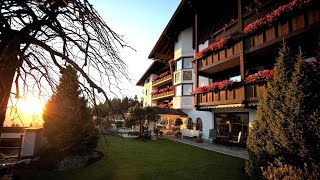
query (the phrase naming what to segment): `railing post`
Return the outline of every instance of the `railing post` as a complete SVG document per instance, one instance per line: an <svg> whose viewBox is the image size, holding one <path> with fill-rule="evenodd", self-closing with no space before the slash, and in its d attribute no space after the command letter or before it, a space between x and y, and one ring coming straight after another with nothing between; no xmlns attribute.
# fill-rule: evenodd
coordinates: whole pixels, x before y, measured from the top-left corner
<svg viewBox="0 0 320 180"><path fill-rule="evenodd" d="M22 147L23 139L23 135L20 135L19 149L18 156L18 160L21 160L21 157L22 153L21 155L22 151Z"/></svg>

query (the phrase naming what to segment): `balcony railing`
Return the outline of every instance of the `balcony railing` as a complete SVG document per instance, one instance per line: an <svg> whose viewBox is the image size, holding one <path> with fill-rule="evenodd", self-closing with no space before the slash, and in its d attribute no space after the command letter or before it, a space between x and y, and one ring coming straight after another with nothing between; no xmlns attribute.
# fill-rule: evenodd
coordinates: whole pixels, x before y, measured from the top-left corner
<svg viewBox="0 0 320 180"><path fill-rule="evenodd" d="M247 84L246 87L246 97L248 102L256 102L264 96L266 87L266 82L261 82L259 83Z"/></svg>
<svg viewBox="0 0 320 180"><path fill-rule="evenodd" d="M200 62L199 71L208 71L209 69L213 69L213 71L214 71L220 68L215 68L215 66L225 63L230 62L233 60L234 60L240 56L241 51L242 47L241 46L241 42L239 42L233 45L228 48L218 51L203 57L200 59L199 60Z"/></svg>
<svg viewBox="0 0 320 180"><path fill-rule="evenodd" d="M245 104L246 102L251 103L255 103L264 96L265 93L266 83L265 81L263 82L248 84L243 84L239 86L229 90L223 90L212 92L203 93L197 94L194 95L194 105L203 106L215 106L219 105L238 104Z"/></svg>
<svg viewBox="0 0 320 180"><path fill-rule="evenodd" d="M174 96L174 90L170 91L169 91L154 95L152 95L152 100L157 100L164 99L169 97Z"/></svg>
<svg viewBox="0 0 320 180"><path fill-rule="evenodd" d="M165 84L171 81L172 81L172 75L170 74L166 76L156 80L152 82L152 86L160 86Z"/></svg>
<svg viewBox="0 0 320 180"><path fill-rule="evenodd" d="M229 90L222 90L214 92L210 92L198 94L195 95L195 98L197 98L200 106L218 105L233 104L238 104L243 102L244 100L244 86L242 86Z"/></svg>
<svg viewBox="0 0 320 180"><path fill-rule="evenodd" d="M304 30L308 29L307 26L310 26L319 22L320 20L320 14L319 10L310 10L306 13L301 14L280 22L251 36L246 39L245 38L244 44L245 52L248 53L262 48L269 45L283 41L283 37L288 38L290 38L297 35L302 33Z"/></svg>

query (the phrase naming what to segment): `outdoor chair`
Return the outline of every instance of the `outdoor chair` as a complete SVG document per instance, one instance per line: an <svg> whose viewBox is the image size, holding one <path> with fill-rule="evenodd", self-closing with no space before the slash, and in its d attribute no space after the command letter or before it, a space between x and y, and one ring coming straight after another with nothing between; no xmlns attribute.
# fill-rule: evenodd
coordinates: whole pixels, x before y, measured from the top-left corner
<svg viewBox="0 0 320 180"><path fill-rule="evenodd" d="M238 135L237 140L230 140L229 142L233 144L238 144L239 145L241 141L241 136L242 132L240 131Z"/></svg>
<svg viewBox="0 0 320 180"><path fill-rule="evenodd" d="M212 143L216 140L217 134L216 129L209 129L209 134L208 141Z"/></svg>

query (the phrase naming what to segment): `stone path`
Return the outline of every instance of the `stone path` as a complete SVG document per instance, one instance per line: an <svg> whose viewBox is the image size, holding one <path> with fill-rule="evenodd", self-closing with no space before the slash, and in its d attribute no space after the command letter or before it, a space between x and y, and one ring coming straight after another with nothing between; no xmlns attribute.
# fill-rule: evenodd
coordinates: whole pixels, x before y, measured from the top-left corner
<svg viewBox="0 0 320 180"><path fill-rule="evenodd" d="M234 147L227 146L215 144L207 143L205 142L201 143L197 143L189 139L178 138L174 136L170 136L166 135L167 136L163 136L163 138L186 144L205 149L228 155L232 156L237 157L248 160L248 151L245 149Z"/></svg>

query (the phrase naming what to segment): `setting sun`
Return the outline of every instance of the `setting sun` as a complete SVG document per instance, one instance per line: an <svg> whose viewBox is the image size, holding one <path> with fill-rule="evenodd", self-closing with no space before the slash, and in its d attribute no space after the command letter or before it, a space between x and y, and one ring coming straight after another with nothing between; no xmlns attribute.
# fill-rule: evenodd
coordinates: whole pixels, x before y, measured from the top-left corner
<svg viewBox="0 0 320 180"><path fill-rule="evenodd" d="M19 100L17 104L17 108L19 112L24 113L31 115L36 115L41 116L45 105L45 102L40 100L40 99L33 96L28 96L27 98Z"/></svg>

